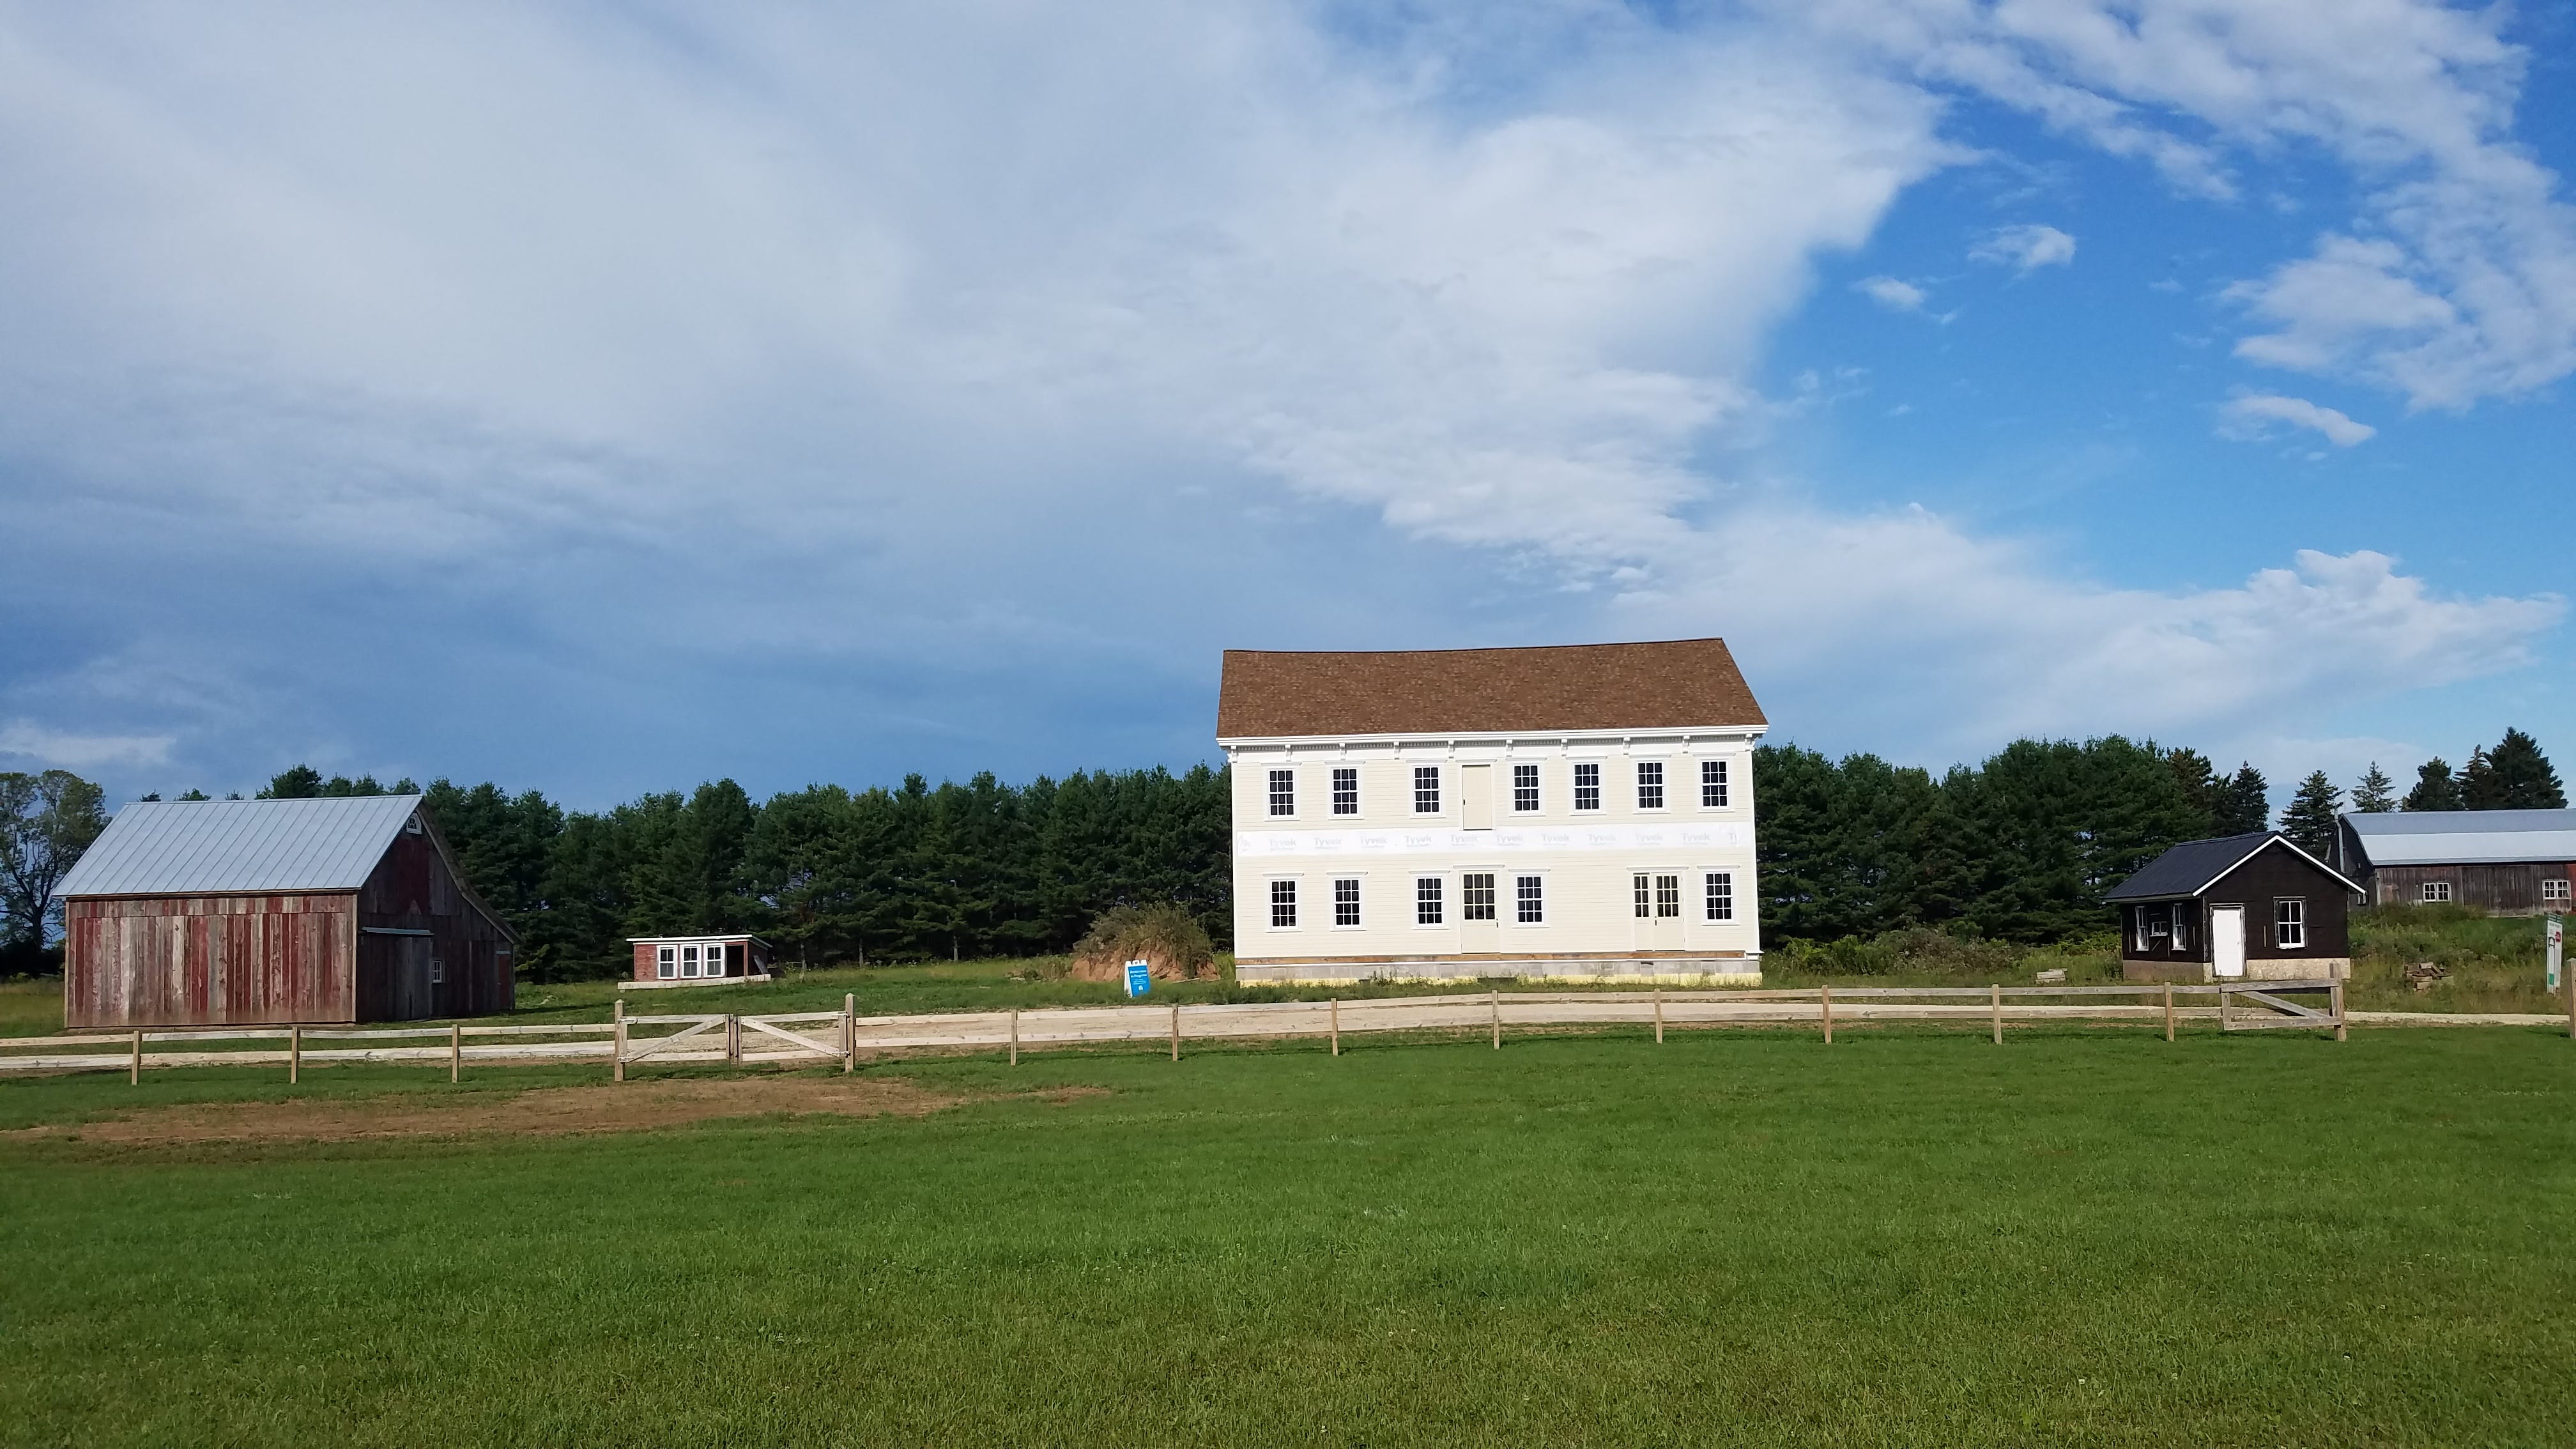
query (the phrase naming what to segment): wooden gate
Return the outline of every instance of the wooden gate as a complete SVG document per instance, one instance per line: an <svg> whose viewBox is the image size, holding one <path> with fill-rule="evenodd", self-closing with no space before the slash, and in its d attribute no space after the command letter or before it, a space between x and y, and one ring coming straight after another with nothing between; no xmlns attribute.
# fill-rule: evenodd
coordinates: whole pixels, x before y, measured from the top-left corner
<svg viewBox="0 0 2576 1449"><path fill-rule="evenodd" d="M2344 1040L2347 1029L2343 983L2331 980L2268 982L2242 985L2220 982L2217 990L2219 1024L2222 1031L2285 1029L2333 1030L2337 1040ZM2289 999L2289 993L2310 994L2322 992L2327 996L2323 1008Z"/></svg>

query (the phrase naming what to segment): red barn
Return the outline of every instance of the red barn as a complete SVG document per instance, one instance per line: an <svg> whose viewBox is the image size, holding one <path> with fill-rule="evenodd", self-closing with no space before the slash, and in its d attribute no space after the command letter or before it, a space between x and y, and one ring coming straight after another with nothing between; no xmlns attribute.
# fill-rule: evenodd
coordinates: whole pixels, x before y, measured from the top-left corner
<svg viewBox="0 0 2576 1449"><path fill-rule="evenodd" d="M141 802L125 806L60 884L65 916L65 1019L71 1028L384 1021L465 1016L507 1010L514 1001L514 936L469 887L415 795L323 799Z"/></svg>

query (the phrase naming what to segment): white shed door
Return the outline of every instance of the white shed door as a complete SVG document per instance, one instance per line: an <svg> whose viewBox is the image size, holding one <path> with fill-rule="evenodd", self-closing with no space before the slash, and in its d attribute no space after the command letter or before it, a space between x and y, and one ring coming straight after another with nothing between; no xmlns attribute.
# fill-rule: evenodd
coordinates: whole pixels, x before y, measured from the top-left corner
<svg viewBox="0 0 2576 1449"><path fill-rule="evenodd" d="M2224 979L2242 978L2245 972L2246 948L2244 909L2241 905L2212 906L2211 919L2211 943L2215 976Z"/></svg>

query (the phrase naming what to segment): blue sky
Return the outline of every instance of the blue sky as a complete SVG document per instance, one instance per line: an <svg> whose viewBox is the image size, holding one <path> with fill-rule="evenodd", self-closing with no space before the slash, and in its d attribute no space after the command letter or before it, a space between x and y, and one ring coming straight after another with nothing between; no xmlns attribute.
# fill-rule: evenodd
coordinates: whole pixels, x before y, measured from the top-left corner
<svg viewBox="0 0 2576 1449"><path fill-rule="evenodd" d="M1209 759L1219 649L1433 647L1725 634L1785 740L1939 767L2023 735L2149 734L2287 775L2464 755L2514 723L2570 755L2565 378L2576 369L2576 34L2563 7L2520 14L2383 1L2096 5L2070 0L1638 6L1105 3L1077 8L958 3L923 13L796 6L0 7L0 502L10 521L0 597L0 768L80 768L116 792L249 789L286 764L534 785L583 807L730 774L755 791L995 770L1005 776Z"/></svg>

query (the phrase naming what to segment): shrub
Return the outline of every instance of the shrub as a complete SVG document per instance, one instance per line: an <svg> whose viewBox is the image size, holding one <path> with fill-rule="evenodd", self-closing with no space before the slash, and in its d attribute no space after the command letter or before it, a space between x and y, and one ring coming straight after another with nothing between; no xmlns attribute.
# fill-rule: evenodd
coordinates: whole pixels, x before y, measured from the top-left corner
<svg viewBox="0 0 2576 1449"><path fill-rule="evenodd" d="M1067 973L1078 980L1121 980L1128 960L1147 960L1152 976L1163 979L1187 979L1214 974L1214 948L1207 932L1184 907L1166 902L1114 907L1098 916L1074 949Z"/></svg>

